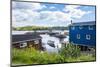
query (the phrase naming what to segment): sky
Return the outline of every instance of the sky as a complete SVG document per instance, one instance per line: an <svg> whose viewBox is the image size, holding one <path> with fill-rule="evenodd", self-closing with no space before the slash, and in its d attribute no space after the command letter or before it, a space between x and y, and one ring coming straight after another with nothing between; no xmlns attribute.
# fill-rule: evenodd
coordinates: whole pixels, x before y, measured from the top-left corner
<svg viewBox="0 0 100 67"><path fill-rule="evenodd" d="M36 25L37 26L67 26L71 23L71 19L73 23L78 22L84 22L91 21L95 21L95 7L93 6L88 6L76 5L62 4L58 4L52 3L54 4L48 3L42 3L26 2L17 2L13 1L12 4L12 26L15 27L30 26Z"/></svg>

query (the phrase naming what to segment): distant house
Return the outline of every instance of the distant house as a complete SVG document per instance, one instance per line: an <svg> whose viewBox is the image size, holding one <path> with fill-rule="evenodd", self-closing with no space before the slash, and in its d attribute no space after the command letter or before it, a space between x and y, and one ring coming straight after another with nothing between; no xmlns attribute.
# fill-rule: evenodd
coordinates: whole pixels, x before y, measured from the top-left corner
<svg viewBox="0 0 100 67"><path fill-rule="evenodd" d="M41 37L39 35L35 34L18 34L16 35L12 35L12 47L19 48L30 47L34 47L36 49L42 49Z"/></svg>
<svg viewBox="0 0 100 67"><path fill-rule="evenodd" d="M69 39L70 43L73 43L77 45L86 46L95 47L96 45L96 22L95 21L92 21L88 22L84 22L76 23L72 23L69 28Z"/></svg>

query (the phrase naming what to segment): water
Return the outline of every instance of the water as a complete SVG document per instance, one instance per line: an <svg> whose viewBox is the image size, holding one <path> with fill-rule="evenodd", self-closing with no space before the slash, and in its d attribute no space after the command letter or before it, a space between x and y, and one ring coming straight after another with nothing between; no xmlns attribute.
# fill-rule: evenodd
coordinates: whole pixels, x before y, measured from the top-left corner
<svg viewBox="0 0 100 67"><path fill-rule="evenodd" d="M23 34L29 32L35 32L33 31L12 31L12 34ZM66 32L70 32L67 30L52 30L52 32L62 32L60 33ZM50 32L47 30L37 30L37 32Z"/></svg>
<svg viewBox="0 0 100 67"><path fill-rule="evenodd" d="M12 34L18 34L16 35L20 34L24 34L28 32L35 32L33 31L12 31Z"/></svg>
<svg viewBox="0 0 100 67"><path fill-rule="evenodd" d="M58 52L62 45L61 46L61 42L60 39L53 36L51 36L47 34L43 34L39 35L42 37L42 44L44 48L45 48L48 53L53 53L51 52L55 53L59 53ZM29 32L35 32L33 31L12 31L12 34L23 34ZM55 47L55 48L50 46L47 44L48 40L54 41ZM68 42L69 40L69 36L66 35L66 38L63 39L64 42ZM57 30L56 32L64 32L60 30L61 31Z"/></svg>

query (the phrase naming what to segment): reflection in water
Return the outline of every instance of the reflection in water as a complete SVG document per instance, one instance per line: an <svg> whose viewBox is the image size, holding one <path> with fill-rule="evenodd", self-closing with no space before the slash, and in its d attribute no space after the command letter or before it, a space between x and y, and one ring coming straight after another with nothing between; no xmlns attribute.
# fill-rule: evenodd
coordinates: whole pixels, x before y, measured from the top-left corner
<svg viewBox="0 0 100 67"><path fill-rule="evenodd" d="M60 39L52 36L47 35L49 34L44 34L39 36L43 37L42 38L43 47L47 50L46 51L50 53L50 52L54 52L58 53L58 51L61 47L61 43ZM54 41L55 47L55 48L48 45L47 42L51 40L52 41ZM69 39L68 35L67 37L63 39L63 41L68 42L68 37Z"/></svg>

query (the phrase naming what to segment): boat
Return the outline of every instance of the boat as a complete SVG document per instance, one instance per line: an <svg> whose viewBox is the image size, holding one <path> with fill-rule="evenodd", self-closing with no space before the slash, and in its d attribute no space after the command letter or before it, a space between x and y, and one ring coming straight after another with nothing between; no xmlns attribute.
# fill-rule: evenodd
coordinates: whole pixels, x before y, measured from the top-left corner
<svg viewBox="0 0 100 67"><path fill-rule="evenodd" d="M57 34L58 33L52 32L47 33L51 36L53 36Z"/></svg>
<svg viewBox="0 0 100 67"><path fill-rule="evenodd" d="M60 38L66 38L66 35L60 34L56 34L55 37Z"/></svg>
<svg viewBox="0 0 100 67"><path fill-rule="evenodd" d="M54 41L48 40L47 44L50 46L55 48L55 46Z"/></svg>

